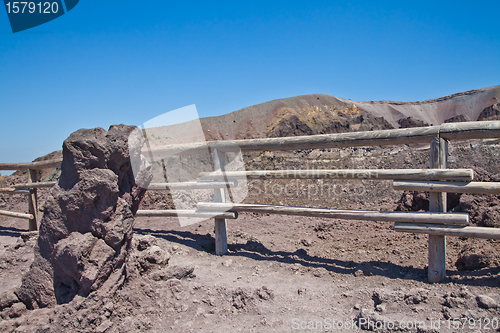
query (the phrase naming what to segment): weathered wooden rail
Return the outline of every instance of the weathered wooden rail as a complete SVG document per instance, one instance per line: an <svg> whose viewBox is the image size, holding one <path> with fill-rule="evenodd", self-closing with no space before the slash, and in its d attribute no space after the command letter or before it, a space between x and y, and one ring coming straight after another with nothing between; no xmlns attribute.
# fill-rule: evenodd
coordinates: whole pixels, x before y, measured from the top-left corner
<svg viewBox="0 0 500 333"><path fill-rule="evenodd" d="M449 123L435 126L400 129L316 135L292 137L284 137L260 139L213 141L182 145L168 146L161 149L152 150L155 154L176 155L182 155L206 152L207 148L212 151L216 149L220 152L228 152L238 150L243 152L258 151L275 151L332 148L392 145L397 145L419 143L428 143L438 136L444 140L461 140L500 138L500 121L485 121L480 122Z"/></svg>
<svg viewBox="0 0 500 333"><path fill-rule="evenodd" d="M470 226L448 225L422 224L395 223L394 229L400 232L421 233L439 236L447 236L445 235L461 237L479 238L494 239L500 239L500 228L490 228Z"/></svg>
<svg viewBox="0 0 500 333"><path fill-rule="evenodd" d="M319 208L300 207L260 204L247 204L241 203L237 204L229 203L198 203L197 207L201 211L224 211L247 212L266 214L271 214L288 215L343 219L350 220L377 221L412 223L427 223L438 224L465 225L469 225L469 215L465 213L419 212L381 211L357 210L350 210Z"/></svg>
<svg viewBox="0 0 500 333"><path fill-rule="evenodd" d="M236 219L238 216L237 212L233 211L225 211L221 210L217 211L209 211L199 209L201 210L138 210L135 216L158 217L196 217L203 218L232 219Z"/></svg>
<svg viewBox="0 0 500 333"><path fill-rule="evenodd" d="M446 269L446 236L472 237L500 239L500 229L493 228L469 226L469 215L462 213L446 213L446 192L500 194L500 184L489 182L473 182L473 171L469 169L447 169L448 140L490 139L500 137L500 121L455 123L428 127L362 132L262 139L215 141L183 145L168 146L154 151L155 155L189 155L211 151L214 172L202 173L197 181L181 183L159 184L150 184L149 190L185 189L214 189L214 203L198 203L195 210L139 210L135 216L190 217L215 218L215 250L218 255L227 254L227 219L236 219L239 212L252 212L270 214L295 215L366 221L380 221L395 222L394 229L400 232L424 233L429 235L428 258L429 262L428 275L429 282L439 282L444 278ZM227 187L237 187L237 180L244 179L317 179L392 180L395 190L430 191L430 212L392 212L334 209L234 203L227 202L229 198ZM431 158L430 169L317 170L283 170L225 171L226 153L240 150L244 152L255 151L275 151L369 146L396 145L431 142ZM8 189L0 189L0 193L27 194L30 202L29 214L6 212L12 216L30 218L30 230L36 230L36 189L53 186L54 182L36 183L36 169L59 166L62 160L12 164L0 164L0 170L29 169L29 183L16 185Z"/></svg>
<svg viewBox="0 0 500 333"><path fill-rule="evenodd" d="M9 194L24 194L28 196L28 214L5 211L0 211L0 215L26 219L29 219L29 230L34 231L38 229L38 217L37 212L38 208L37 195L37 189L52 187L56 182L37 182L37 177L36 170L47 168L59 167L62 163L62 159L54 159L52 160L24 163L6 163L0 164L0 170L27 170L28 178L28 183L24 184L18 184L11 188L0 188L0 193Z"/></svg>
<svg viewBox="0 0 500 333"><path fill-rule="evenodd" d="M428 233L429 237L428 278L429 282L439 282L444 278L446 270L446 235L487 238L498 238L499 229L467 226L469 220L456 213L446 215L446 192L498 194L499 183L470 182L473 177L472 170L447 170L448 140L490 139L500 137L500 121L482 122L455 123L419 128L306 136L307 137L288 137L264 139L217 141L179 146L166 147L153 151L157 154L190 154L202 152L208 148L217 153L219 162L224 161L223 154L234 150L235 146L242 151L272 151L329 148L409 144L416 143L431 143L431 169L423 170L267 170L229 172L224 172L220 162L214 168L214 172L200 174L201 179L221 180L278 178L283 179L348 179L393 180L395 189L416 190L426 190L430 192L430 212L422 214L395 215L399 212L358 211L322 209L317 208L243 204L225 205L221 204L199 203L198 209L205 210L226 208L233 211L243 211L279 214L315 216L348 219L390 221L395 221L395 230L405 232ZM221 221L217 221L215 231L217 254L225 254L227 247L225 243L225 224ZM218 223L224 227L217 228Z"/></svg>
<svg viewBox="0 0 500 333"><path fill-rule="evenodd" d="M396 190L410 190L415 191L438 192L467 193L500 195L500 183L496 182L455 182L433 181L393 181L393 188Z"/></svg>
<svg viewBox="0 0 500 333"><path fill-rule="evenodd" d="M201 179L214 179L212 180L226 179L230 180L237 179L328 179L349 179L392 180L473 180L473 170L469 169L391 169L373 169L369 170L361 169L335 169L333 170L268 170L246 171L235 171L204 173L199 174Z"/></svg>
<svg viewBox="0 0 500 333"><path fill-rule="evenodd" d="M4 163L0 164L0 170L41 170L39 169L58 167L62 164L62 159L54 159L52 160L40 161L36 162L22 163Z"/></svg>
<svg viewBox="0 0 500 333"><path fill-rule="evenodd" d="M30 219L30 220L34 218L35 217L31 214L29 214L14 212L0 210L0 215L8 216L13 217L21 218Z"/></svg>

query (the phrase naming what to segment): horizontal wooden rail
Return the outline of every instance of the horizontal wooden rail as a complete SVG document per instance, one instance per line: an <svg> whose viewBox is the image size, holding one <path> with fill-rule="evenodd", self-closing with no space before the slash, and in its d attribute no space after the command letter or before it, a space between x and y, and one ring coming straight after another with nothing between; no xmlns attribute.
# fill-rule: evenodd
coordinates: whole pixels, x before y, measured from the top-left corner
<svg viewBox="0 0 500 333"><path fill-rule="evenodd" d="M9 194L22 194L29 195L31 192L28 190L21 190L10 188L0 188L0 193Z"/></svg>
<svg viewBox="0 0 500 333"><path fill-rule="evenodd" d="M226 140L203 142L180 145L172 145L159 148L153 148L151 152L162 156L206 153L210 150L216 149L223 152L232 151L276 151L310 149L368 146L412 144L413 143L428 143L438 135L447 140L459 140L493 138L500 138L500 121L483 121L481 122L474 122L452 123L435 126L399 129L355 132L289 137L237 140Z"/></svg>
<svg viewBox="0 0 500 333"><path fill-rule="evenodd" d="M36 162L24 163L1 163L0 166L0 170L23 170L30 169L35 170L47 168L60 167L62 162L62 158L60 159L56 159Z"/></svg>
<svg viewBox="0 0 500 333"><path fill-rule="evenodd" d="M258 204L243 204L221 203L198 203L197 208L204 211L209 211L213 210L220 211L228 210L240 212L252 212L266 214L274 214L303 216L332 218L352 220L380 221L393 222L418 223L431 223L442 224L465 225L469 224L469 215L465 213L441 213L419 212L391 212L379 211L357 210L351 210L299 207Z"/></svg>
<svg viewBox="0 0 500 333"><path fill-rule="evenodd" d="M394 229L399 232L420 233L435 235L453 236L462 237L479 238L496 239L500 239L500 228L468 226L439 225L431 224L417 224L395 223Z"/></svg>
<svg viewBox="0 0 500 333"><path fill-rule="evenodd" d="M243 151L259 151L266 150L270 151L327 148L387 145L396 145L414 143L428 143L439 134L443 138L447 140L460 140L494 138L500 138L500 121L483 121L481 122L473 122L451 123L435 126L400 129L356 132L290 137L269 138L265 139L228 140L212 141L181 145L167 146L161 149L153 149L155 153L170 155L181 154L204 153L208 147L212 150L216 148L220 151L233 151L237 148ZM0 163L0 170L40 169L61 166L62 158L44 161L25 163Z"/></svg>
<svg viewBox="0 0 500 333"><path fill-rule="evenodd" d="M228 186L233 187L237 186L237 181L233 180L228 182L222 181L206 181L192 182L170 183L152 183L146 188L149 190L182 190L201 189L205 189L224 188Z"/></svg>
<svg viewBox="0 0 500 333"><path fill-rule="evenodd" d="M27 219L33 219L33 215L31 214L20 213L7 211L0 210L0 215L8 216L13 217Z"/></svg>
<svg viewBox="0 0 500 333"><path fill-rule="evenodd" d="M440 137L446 140L462 140L477 139L500 138L500 121L478 121L474 122L448 123L439 125L440 129Z"/></svg>
<svg viewBox="0 0 500 333"><path fill-rule="evenodd" d="M282 179L343 179L374 180L389 180L402 179L406 180L410 179L421 180L473 180L473 170L469 169L374 169L370 170L358 169L348 169L346 170L267 170L245 171L228 171L224 173L217 172L209 173L200 173L200 178L205 179L235 179L266 179L271 178Z"/></svg>
<svg viewBox="0 0 500 333"><path fill-rule="evenodd" d="M178 210L173 209L169 210L138 210L135 216L138 217L142 216L153 217L184 217L213 218L236 219L238 216L237 212L217 211L188 210Z"/></svg>
<svg viewBox="0 0 500 333"><path fill-rule="evenodd" d="M500 182L455 182L433 181L393 181L393 188L396 190L425 191L432 192L443 192L464 193L487 194L500 195Z"/></svg>
<svg viewBox="0 0 500 333"><path fill-rule="evenodd" d="M30 183L18 184L12 186L16 189L31 189L48 188L52 187L58 183L54 181L52 182L40 182Z"/></svg>

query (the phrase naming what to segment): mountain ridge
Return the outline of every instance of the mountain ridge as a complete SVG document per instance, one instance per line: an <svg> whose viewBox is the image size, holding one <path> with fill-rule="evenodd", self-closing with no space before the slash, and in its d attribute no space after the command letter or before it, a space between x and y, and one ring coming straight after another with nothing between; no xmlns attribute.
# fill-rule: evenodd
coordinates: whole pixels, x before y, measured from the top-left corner
<svg viewBox="0 0 500 333"><path fill-rule="evenodd" d="M486 88L476 89L427 100L410 102L392 101L354 101L325 94L311 94L273 100L240 109L221 116L202 118L201 122L207 140L219 140L242 139L321 134L368 130L374 130L418 126L436 125L447 122L464 121L474 121L479 119L486 109L490 108L489 115L494 117L498 116L498 105L500 101L500 85ZM481 120L485 120L489 117L483 115Z"/></svg>

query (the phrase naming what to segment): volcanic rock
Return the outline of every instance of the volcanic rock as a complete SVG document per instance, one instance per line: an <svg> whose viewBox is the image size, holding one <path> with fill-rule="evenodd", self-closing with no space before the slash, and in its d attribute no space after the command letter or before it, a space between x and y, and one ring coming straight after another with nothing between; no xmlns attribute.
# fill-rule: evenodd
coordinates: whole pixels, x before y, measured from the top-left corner
<svg viewBox="0 0 500 333"><path fill-rule="evenodd" d="M99 128L78 130L64 141L62 171L58 184L53 187L45 204L34 261L28 273L23 277L22 286L15 292L19 299L30 309L50 306L71 301L76 295L86 297L90 292L99 288L104 284L113 272L125 271L124 263L131 249L132 231L134 216L145 190L137 186L131 166L128 145L129 136L136 127L119 125L110 127L109 131ZM148 168L137 174L143 184L152 178Z"/></svg>
<svg viewBox="0 0 500 333"><path fill-rule="evenodd" d="M467 244L465 245L459 254L458 258L455 264L458 270L474 270L488 267L493 266L498 264L498 260L495 256L493 247L486 241L482 240L472 240Z"/></svg>

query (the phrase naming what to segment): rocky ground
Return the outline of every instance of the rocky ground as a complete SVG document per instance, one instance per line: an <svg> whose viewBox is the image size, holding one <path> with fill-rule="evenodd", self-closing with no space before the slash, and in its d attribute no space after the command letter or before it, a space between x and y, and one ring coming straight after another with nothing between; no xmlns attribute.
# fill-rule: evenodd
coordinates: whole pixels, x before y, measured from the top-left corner
<svg viewBox="0 0 500 333"><path fill-rule="evenodd" d="M36 242L37 233L27 233L27 221L0 216L0 241L1 311L0 332L196 332L247 332L334 331L342 329L346 331L413 332L500 332L500 241L447 238L447 277L442 284L427 284L427 236L394 232L390 223L249 214L243 213L235 221L228 221L229 255L219 257L214 254L213 223L209 221L181 228L174 218L136 218L131 252L121 287L104 293L97 290L85 298L77 296L69 303L43 309L29 310L13 294L33 260L33 247ZM403 193L392 190L390 181L300 181L284 190L285 179L249 183L249 196L245 201L304 206L383 210L420 210L426 208L426 194ZM296 168L309 164L308 168L427 168L429 147L398 147L319 150L272 154L264 153L245 156L246 169ZM450 167L470 167L476 171L476 180L499 181L499 142L491 139L450 145ZM498 227L499 198L495 196L450 195L449 209L471 212L472 222L479 225ZM161 192L148 191L140 207L157 209L171 206L171 200ZM28 208L24 197L1 195L0 209L23 212ZM25 181L25 175L18 174L0 179L0 187ZM42 205L48 192L41 191L40 195ZM54 177L56 170L43 177Z"/></svg>

